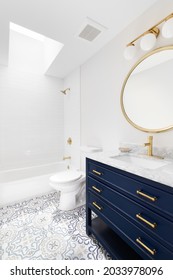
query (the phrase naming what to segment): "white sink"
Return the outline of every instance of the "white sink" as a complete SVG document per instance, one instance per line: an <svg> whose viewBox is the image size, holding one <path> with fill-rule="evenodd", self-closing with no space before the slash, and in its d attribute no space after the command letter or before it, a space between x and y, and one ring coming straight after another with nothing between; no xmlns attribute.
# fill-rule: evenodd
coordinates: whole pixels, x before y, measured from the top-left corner
<svg viewBox="0 0 173 280"><path fill-rule="evenodd" d="M120 161L126 163L135 165L136 166L145 168L150 169L156 169L164 166L168 164L169 164L169 162L162 159L158 159L154 158L155 159L150 158L146 158L129 155L118 155L116 156L112 156L109 158L115 159L113 160Z"/></svg>

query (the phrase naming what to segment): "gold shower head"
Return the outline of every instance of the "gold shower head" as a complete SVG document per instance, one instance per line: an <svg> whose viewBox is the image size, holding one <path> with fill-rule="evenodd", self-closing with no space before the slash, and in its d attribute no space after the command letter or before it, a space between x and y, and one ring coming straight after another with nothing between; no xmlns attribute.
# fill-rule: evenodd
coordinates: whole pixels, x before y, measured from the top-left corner
<svg viewBox="0 0 173 280"><path fill-rule="evenodd" d="M64 94L65 96L69 90L70 92L70 88L67 88L64 90L59 91Z"/></svg>

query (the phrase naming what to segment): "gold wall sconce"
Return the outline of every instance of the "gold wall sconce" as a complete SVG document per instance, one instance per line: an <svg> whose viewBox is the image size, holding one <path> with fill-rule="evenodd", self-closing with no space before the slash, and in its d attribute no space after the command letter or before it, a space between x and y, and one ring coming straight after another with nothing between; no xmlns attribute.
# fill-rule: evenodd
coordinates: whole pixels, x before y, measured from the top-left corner
<svg viewBox="0 0 173 280"><path fill-rule="evenodd" d="M164 38L172 38L173 36L173 13L172 13L166 17L158 22L157 24L153 26L148 30L143 33L134 39L134 40L127 44L124 53L124 57L128 60L132 59L135 55L137 50L136 49L136 44L139 39L140 39L140 48L145 51L148 51L153 48L157 40L158 35L159 36L160 32Z"/></svg>

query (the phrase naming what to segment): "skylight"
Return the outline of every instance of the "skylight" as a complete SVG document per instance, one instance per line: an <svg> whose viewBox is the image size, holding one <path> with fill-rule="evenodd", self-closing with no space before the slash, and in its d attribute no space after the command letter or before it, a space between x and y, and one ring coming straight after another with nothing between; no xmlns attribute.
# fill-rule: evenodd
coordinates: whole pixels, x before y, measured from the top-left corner
<svg viewBox="0 0 173 280"><path fill-rule="evenodd" d="M9 59L9 65L13 67L22 69L26 71L34 71L42 73L46 73L53 62L57 56L60 52L64 45L57 41L49 38L43 35L26 28L22 26L16 24L11 21L9 26L10 32L10 36Z"/></svg>
<svg viewBox="0 0 173 280"><path fill-rule="evenodd" d="M10 30L12 30L19 33L29 37L43 42L45 38L46 37L36 32L32 31L29 29L23 27L19 25L15 24L11 22L10 23Z"/></svg>

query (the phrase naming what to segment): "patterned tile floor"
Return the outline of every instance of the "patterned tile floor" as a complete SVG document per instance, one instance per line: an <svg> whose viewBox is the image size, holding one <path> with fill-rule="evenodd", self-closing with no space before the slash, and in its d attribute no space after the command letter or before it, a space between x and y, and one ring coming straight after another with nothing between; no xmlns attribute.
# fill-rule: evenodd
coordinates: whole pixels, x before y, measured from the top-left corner
<svg viewBox="0 0 173 280"><path fill-rule="evenodd" d="M57 208L59 201L57 192L55 192L38 197L22 202L2 208L0 208L0 259L12 260L12 259L43 260L50 260L61 259L65 260L104 259L110 259L109 255L99 244L94 238L89 238L85 232L85 207L83 206L71 211L62 211Z"/></svg>

